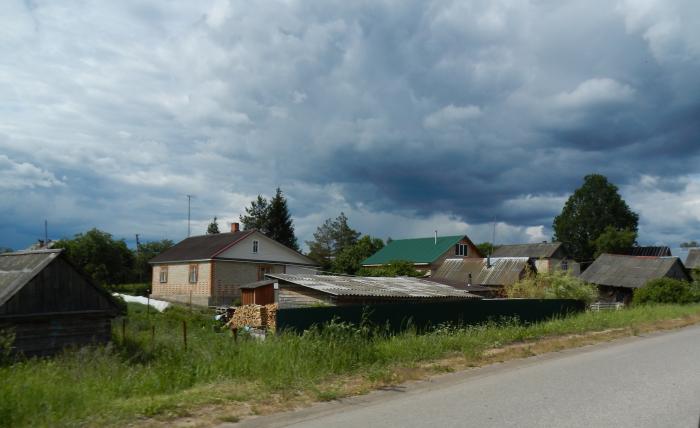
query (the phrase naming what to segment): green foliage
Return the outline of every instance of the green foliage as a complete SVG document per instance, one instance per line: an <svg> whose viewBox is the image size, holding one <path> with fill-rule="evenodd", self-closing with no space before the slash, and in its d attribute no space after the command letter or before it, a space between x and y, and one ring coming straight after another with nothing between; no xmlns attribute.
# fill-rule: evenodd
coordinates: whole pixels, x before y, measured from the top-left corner
<svg viewBox="0 0 700 428"><path fill-rule="evenodd" d="M635 290L633 296L633 304L637 305L644 304L662 303L685 304L700 301L696 292L696 288L687 282L671 278L664 277L652 280L646 283L644 287Z"/></svg>
<svg viewBox="0 0 700 428"><path fill-rule="evenodd" d="M412 262L401 260L390 261L387 265L375 268L362 268L358 270L357 274L361 276L386 277L408 276L413 277L418 277L423 275L420 271L416 270Z"/></svg>
<svg viewBox="0 0 700 428"><path fill-rule="evenodd" d="M15 251L12 248L6 247L0 247L0 254L11 252Z"/></svg>
<svg viewBox="0 0 700 428"><path fill-rule="evenodd" d="M246 214L239 217L244 230L256 229L280 243L298 251L299 249L297 239L294 232L293 221L289 212L286 199L283 194L280 188L277 188L275 195L269 202L259 194L257 199L251 202L251 207L245 208Z"/></svg>
<svg viewBox="0 0 700 428"><path fill-rule="evenodd" d="M356 274L361 267L361 262L365 259L381 249L384 245L383 241L378 238L374 238L366 234L354 244L347 246L336 255L332 262L332 271L337 273Z"/></svg>
<svg viewBox="0 0 700 428"><path fill-rule="evenodd" d="M150 293L151 283L128 283L124 284L113 284L105 287L111 292L130 295L137 296L142 296L146 297Z"/></svg>
<svg viewBox="0 0 700 428"><path fill-rule="evenodd" d="M619 230L612 226L607 226L603 232L594 240L594 244L595 250L594 257L598 257L600 254L607 253L615 254L634 246L636 242L637 234L635 231L627 229Z"/></svg>
<svg viewBox="0 0 700 428"><path fill-rule="evenodd" d="M214 333L211 313L176 308L148 315L143 305L130 304L125 341L121 336L121 320L114 323L114 343L110 346L67 351L54 359L34 359L0 367L0 426L124 426L137 424L152 416L166 425L169 418L186 415L195 409L232 401L265 400L272 396L314 391L322 392L328 380L344 376L361 376L371 380L391 379L391 368L408 368L449 355L462 355L477 362L487 349L554 335L566 335L634 326L655 321L699 314L700 306L644 306L622 311L589 312L526 326L511 321L466 327L442 325L425 335L408 330L394 335L368 325L352 326L336 322L329 328L317 328L304 335L283 334L268 337L264 342L241 340L234 342L228 333ZM182 320L188 322L188 349L182 349ZM155 343L151 338L151 327L155 327Z"/></svg>
<svg viewBox="0 0 700 428"><path fill-rule="evenodd" d="M333 259L347 248L354 246L357 242L358 238L361 234L349 226L348 219L342 211L339 216L334 220L330 218L326 219L322 225L318 227L314 235L314 241L306 241L310 251L308 256L318 263L322 270L327 271L333 270L340 272L348 268L347 261L343 263L342 267L333 268Z"/></svg>
<svg viewBox="0 0 700 428"><path fill-rule="evenodd" d="M217 221L217 217L214 217L213 221L209 224L207 230L206 234L219 234L220 232L219 227Z"/></svg>
<svg viewBox="0 0 700 428"><path fill-rule="evenodd" d="M598 296L597 288L593 285L585 282L562 271L556 270L554 272L540 273L533 275L528 275L524 278L516 283L505 286L504 290L508 298L564 299L572 299L581 300L589 304L596 300Z"/></svg>
<svg viewBox="0 0 700 428"><path fill-rule="evenodd" d="M245 209L246 214L240 216L240 221L244 230L256 229L265 234L268 234L269 209L270 209L268 201L262 195L258 195L257 199L251 202L251 206L246 208Z"/></svg>
<svg viewBox="0 0 700 428"><path fill-rule="evenodd" d="M173 241L166 239L164 240L140 243L135 253L134 268L134 273L130 281L138 281L136 282L150 281L152 276L152 266L147 262L156 256L174 245Z"/></svg>
<svg viewBox="0 0 700 428"><path fill-rule="evenodd" d="M278 242L295 250L299 250L297 239L294 232L294 228L292 219L288 209L287 202L280 188L277 188L275 196L271 199L270 204L268 223L268 231L267 235Z"/></svg>
<svg viewBox="0 0 700 428"><path fill-rule="evenodd" d="M12 361L12 348L15 338L14 332L8 329L0 329L0 366L7 364Z"/></svg>
<svg viewBox="0 0 700 428"><path fill-rule="evenodd" d="M133 276L134 256L127 246L124 240L114 240L110 234L94 228L84 234L80 233L75 235L74 239L63 239L55 243L54 248L63 248L69 260L93 278L94 281L100 284L112 284L128 282Z"/></svg>
<svg viewBox="0 0 700 428"><path fill-rule="evenodd" d="M699 246L698 242L694 240L692 240L690 241L681 243L680 246L682 248L695 248Z"/></svg>
<svg viewBox="0 0 700 428"><path fill-rule="evenodd" d="M483 257L487 257L488 255L492 255L495 249L499 247L495 246L489 242L483 242L476 245L477 248Z"/></svg>
<svg viewBox="0 0 700 428"><path fill-rule="evenodd" d="M563 243L564 247L571 256L578 261L592 261L595 251L594 241L610 226L617 230L626 230L636 232L638 224L638 215L634 213L620 196L617 187L608 181L606 177L596 174L591 174L584 177L584 183L567 201L560 215L556 216L553 223L554 239Z"/></svg>

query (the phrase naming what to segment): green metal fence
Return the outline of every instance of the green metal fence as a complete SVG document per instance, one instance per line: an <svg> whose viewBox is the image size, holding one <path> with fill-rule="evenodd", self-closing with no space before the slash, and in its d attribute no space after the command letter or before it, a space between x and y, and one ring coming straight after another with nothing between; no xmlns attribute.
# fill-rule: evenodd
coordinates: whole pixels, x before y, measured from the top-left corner
<svg viewBox="0 0 700 428"><path fill-rule="evenodd" d="M287 330L301 332L317 324L324 324L334 319L359 325L363 319L379 326L387 326L394 331L400 331L410 326L422 331L444 323L467 325L482 324L491 321L500 321L506 319L515 319L523 323L531 323L579 312L585 310L585 302L569 299L486 299L436 303L407 303L364 305L279 309L277 313L277 331Z"/></svg>

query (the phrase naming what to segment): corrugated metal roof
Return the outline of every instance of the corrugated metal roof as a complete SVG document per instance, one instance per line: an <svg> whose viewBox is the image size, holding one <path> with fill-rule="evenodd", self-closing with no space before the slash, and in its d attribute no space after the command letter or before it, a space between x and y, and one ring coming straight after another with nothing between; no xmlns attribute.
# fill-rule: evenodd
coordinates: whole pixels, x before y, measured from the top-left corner
<svg viewBox="0 0 700 428"><path fill-rule="evenodd" d="M496 248L491 256L495 257L516 257L541 258L551 258L560 248L562 244L561 242L555 242L553 243L541 243L519 244L503 245Z"/></svg>
<svg viewBox="0 0 700 428"><path fill-rule="evenodd" d="M631 247L627 249L620 251L618 254L633 256L641 256L664 257L671 257L672 255L670 248L666 246L639 246L635 247Z"/></svg>
<svg viewBox="0 0 700 428"><path fill-rule="evenodd" d="M46 250L24 251L0 254L0 305L2 305L27 283L33 279L41 270L58 257L62 250Z"/></svg>
<svg viewBox="0 0 700 428"><path fill-rule="evenodd" d="M435 279L466 283L469 281L469 276L471 273L471 284L489 286L500 286L514 283L519 280L521 275L528 265L528 257L492 257L490 260L490 268L488 265L488 259L446 259L433 275Z"/></svg>
<svg viewBox="0 0 700 428"><path fill-rule="evenodd" d="M645 257L610 254L601 254L579 277L584 281L599 285L630 288L638 288L643 286L650 280L664 277L671 271L674 265L678 264L681 272L685 275L685 270L679 258L675 257Z"/></svg>
<svg viewBox="0 0 700 428"><path fill-rule="evenodd" d="M700 248L689 248L688 253L685 264L686 267L692 269L700 269Z"/></svg>
<svg viewBox="0 0 700 428"><path fill-rule="evenodd" d="M447 297L468 299L481 297L449 286L433 282L407 277L357 277L326 275L269 274L265 277L273 278L316 290L325 293L336 296L384 297L391 298L443 298Z"/></svg>
<svg viewBox="0 0 700 428"><path fill-rule="evenodd" d="M453 236L448 236L438 237L436 242L434 237L427 238L405 239L398 239L392 241L380 250L362 262L363 265L376 265L387 264L393 261L399 260L403 260L415 263L430 263L434 261L465 237L465 235L457 235Z"/></svg>

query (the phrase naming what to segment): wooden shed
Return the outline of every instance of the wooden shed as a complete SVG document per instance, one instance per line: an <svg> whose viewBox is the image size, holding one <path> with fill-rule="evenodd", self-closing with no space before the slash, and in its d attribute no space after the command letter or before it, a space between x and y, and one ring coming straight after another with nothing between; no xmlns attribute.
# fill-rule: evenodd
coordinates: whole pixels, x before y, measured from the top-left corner
<svg viewBox="0 0 700 428"><path fill-rule="evenodd" d="M252 304L263 305L271 304L275 303L274 288L275 280L264 280L244 285L240 287L241 293L241 305L248 305Z"/></svg>
<svg viewBox="0 0 700 428"><path fill-rule="evenodd" d="M14 334L13 351L27 356L55 354L65 347L108 342L111 338L111 319L122 312L121 306L107 291L93 283L91 279L68 261L61 250L37 250L0 254L0 330L8 330Z"/></svg>

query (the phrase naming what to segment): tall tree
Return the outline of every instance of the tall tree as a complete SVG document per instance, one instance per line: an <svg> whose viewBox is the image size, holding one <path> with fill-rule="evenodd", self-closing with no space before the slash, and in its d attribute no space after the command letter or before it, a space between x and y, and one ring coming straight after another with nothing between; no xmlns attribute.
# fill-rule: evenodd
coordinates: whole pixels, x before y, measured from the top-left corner
<svg viewBox="0 0 700 428"><path fill-rule="evenodd" d="M214 217L213 221L208 225L207 232L205 233L210 234L218 234L220 233L217 221L217 217Z"/></svg>
<svg viewBox="0 0 700 428"><path fill-rule="evenodd" d="M625 230L637 232L638 224L638 215L634 213L620 196L617 187L608 181L604 175L592 174L585 177L583 185L572 194L565 204L562 211L553 221L554 239L561 242L570 255L579 261L587 261L592 260L595 252L595 240L610 226L617 230Z"/></svg>
<svg viewBox="0 0 700 428"><path fill-rule="evenodd" d="M332 219L328 218L322 225L318 227L316 231L313 235L313 241L306 241L306 243L309 247L308 257L315 261L323 271L330 271L335 246L333 224Z"/></svg>
<svg viewBox="0 0 700 428"><path fill-rule="evenodd" d="M361 234L348 225L348 218L342 211L339 216L334 220L333 225L334 254L337 254L350 247L356 244Z"/></svg>
<svg viewBox="0 0 700 428"><path fill-rule="evenodd" d="M286 199L283 194L280 188L277 188L275 196L271 200L269 204L267 231L267 235L271 238L289 247L298 251L298 243L294 231L293 221L289 212Z"/></svg>
<svg viewBox="0 0 700 428"><path fill-rule="evenodd" d="M270 231L268 230L270 211L270 205L267 200L267 199L260 195L258 195L257 199L252 201L250 207L245 208L245 215L240 215L240 221L244 230L256 229L266 234Z"/></svg>
<svg viewBox="0 0 700 428"><path fill-rule="evenodd" d="M594 241L595 252L594 257L598 257L600 254L607 253L615 254L630 248L635 245L636 241L637 233L630 230L619 230L609 225Z"/></svg>
<svg viewBox="0 0 700 428"><path fill-rule="evenodd" d="M361 262L368 257L372 255L384 247L384 242L380 239L365 235L354 244L346 247L336 255L332 262L332 271L337 273L356 274L361 267Z"/></svg>
<svg viewBox="0 0 700 428"><path fill-rule="evenodd" d="M353 246L358 242L358 238L361 234L349 226L347 217L342 211L339 216L334 219L327 218L314 234L314 241L306 241L310 251L308 256L318 263L322 270L329 271L332 267L332 260L345 249Z"/></svg>
<svg viewBox="0 0 700 428"><path fill-rule="evenodd" d="M63 239L56 242L54 248L65 248L66 255L74 264L81 268L97 282L101 284L119 284L133 280L133 271L134 257L123 239L119 240L114 240L110 234L94 228L85 233L76 234L73 239Z"/></svg>

